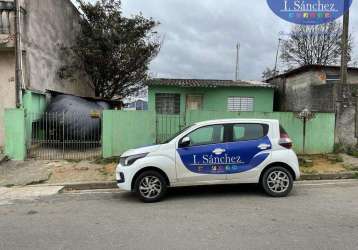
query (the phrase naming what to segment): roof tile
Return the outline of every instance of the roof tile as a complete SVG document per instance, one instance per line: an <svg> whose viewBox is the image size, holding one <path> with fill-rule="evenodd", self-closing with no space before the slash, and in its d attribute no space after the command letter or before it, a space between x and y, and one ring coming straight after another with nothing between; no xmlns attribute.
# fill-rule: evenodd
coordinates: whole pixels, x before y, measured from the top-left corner
<svg viewBox="0 0 358 250"><path fill-rule="evenodd" d="M224 87L257 87L274 88L274 86L267 83L256 81L242 81L222 80L200 79L172 79L156 78L158 79L153 79L146 82L146 85L151 86L166 86L189 87L205 87L209 88Z"/></svg>

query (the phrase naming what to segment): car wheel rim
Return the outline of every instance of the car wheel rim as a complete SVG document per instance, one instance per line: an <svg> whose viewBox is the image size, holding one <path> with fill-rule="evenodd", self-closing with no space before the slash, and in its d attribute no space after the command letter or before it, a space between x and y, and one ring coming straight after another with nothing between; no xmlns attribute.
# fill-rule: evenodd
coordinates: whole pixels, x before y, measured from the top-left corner
<svg viewBox="0 0 358 250"><path fill-rule="evenodd" d="M147 176L143 178L142 179L139 186L139 190L142 196L146 198L155 198L160 195L162 188L162 184L159 178L154 176Z"/></svg>
<svg viewBox="0 0 358 250"><path fill-rule="evenodd" d="M290 180L288 174L282 171L274 171L270 173L267 179L267 183L268 187L272 192L277 193L281 193L285 192L289 188L290 182Z"/></svg>

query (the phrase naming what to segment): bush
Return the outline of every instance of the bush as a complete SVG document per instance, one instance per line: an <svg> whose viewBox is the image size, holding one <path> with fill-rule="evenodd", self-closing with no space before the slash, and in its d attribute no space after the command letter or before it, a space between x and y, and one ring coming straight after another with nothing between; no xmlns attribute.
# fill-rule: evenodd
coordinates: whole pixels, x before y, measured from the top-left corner
<svg viewBox="0 0 358 250"><path fill-rule="evenodd" d="M345 150L343 145L339 143L335 144L334 145L334 153L336 154L340 153L344 153Z"/></svg>
<svg viewBox="0 0 358 250"><path fill-rule="evenodd" d="M358 158L358 149L354 147L349 147L351 148L348 148L346 153L349 155L353 156L354 157Z"/></svg>

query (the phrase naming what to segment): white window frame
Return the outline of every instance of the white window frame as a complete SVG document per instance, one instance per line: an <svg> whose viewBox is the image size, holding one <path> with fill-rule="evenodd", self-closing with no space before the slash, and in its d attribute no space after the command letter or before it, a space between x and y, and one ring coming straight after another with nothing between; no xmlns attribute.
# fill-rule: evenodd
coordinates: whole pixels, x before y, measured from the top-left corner
<svg viewBox="0 0 358 250"><path fill-rule="evenodd" d="M254 111L255 99L254 97L236 96L230 96L232 97L228 97L227 106L227 110L230 112L252 112Z"/></svg>

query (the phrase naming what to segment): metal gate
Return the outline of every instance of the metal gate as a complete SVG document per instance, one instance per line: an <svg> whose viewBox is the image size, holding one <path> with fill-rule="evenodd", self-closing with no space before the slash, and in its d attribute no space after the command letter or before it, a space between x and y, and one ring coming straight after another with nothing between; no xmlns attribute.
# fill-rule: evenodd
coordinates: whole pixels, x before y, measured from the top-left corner
<svg viewBox="0 0 358 250"><path fill-rule="evenodd" d="M44 113L40 114L30 113L26 114L26 126L28 157L47 160L55 160L62 159L73 160L92 159L101 157L101 117L100 113L84 114L65 112L67 113Z"/></svg>
<svg viewBox="0 0 358 250"><path fill-rule="evenodd" d="M157 135L156 139L157 143L162 143L185 127L185 114L172 115L166 114L156 114L156 135Z"/></svg>

